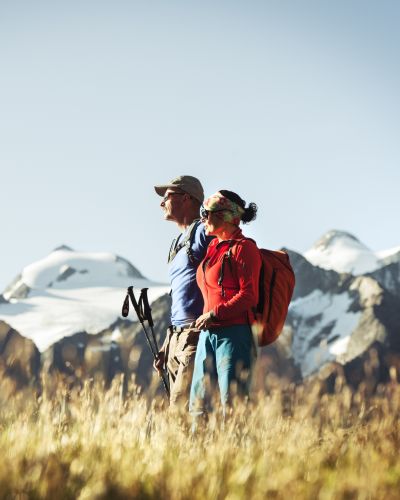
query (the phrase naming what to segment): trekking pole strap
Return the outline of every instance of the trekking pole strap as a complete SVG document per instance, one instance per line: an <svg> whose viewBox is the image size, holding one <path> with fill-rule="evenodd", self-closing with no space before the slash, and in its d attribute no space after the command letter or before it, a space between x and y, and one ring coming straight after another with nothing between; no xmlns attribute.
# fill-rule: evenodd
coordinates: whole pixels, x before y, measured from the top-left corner
<svg viewBox="0 0 400 500"><path fill-rule="evenodd" d="M142 323L143 323L143 317L141 313L140 309L135 297L133 290L133 286L129 286L127 290L127 292L131 300L131 302L134 308L139 321Z"/></svg>
<svg viewBox="0 0 400 500"><path fill-rule="evenodd" d="M147 294L148 288L142 288L141 290L141 294L139 302L140 304L141 311L143 315L143 318L148 321L152 335L154 344L155 347L157 352L159 351L158 345L155 333L154 332L154 324L151 311L151 307L150 307Z"/></svg>
<svg viewBox="0 0 400 500"><path fill-rule="evenodd" d="M129 295L127 292L122 308L122 315L125 319L129 314Z"/></svg>

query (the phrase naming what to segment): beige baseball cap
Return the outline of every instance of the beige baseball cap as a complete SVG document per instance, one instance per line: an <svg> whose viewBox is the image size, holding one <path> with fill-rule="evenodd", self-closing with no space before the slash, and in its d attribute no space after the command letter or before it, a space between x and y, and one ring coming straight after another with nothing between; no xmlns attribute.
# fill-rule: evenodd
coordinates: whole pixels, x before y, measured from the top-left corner
<svg viewBox="0 0 400 500"><path fill-rule="evenodd" d="M202 203L204 199L204 191L201 182L195 177L188 175L183 175L177 177L173 179L168 183L164 185L160 185L154 186L156 193L161 196L164 196L167 189L179 189L190 195Z"/></svg>

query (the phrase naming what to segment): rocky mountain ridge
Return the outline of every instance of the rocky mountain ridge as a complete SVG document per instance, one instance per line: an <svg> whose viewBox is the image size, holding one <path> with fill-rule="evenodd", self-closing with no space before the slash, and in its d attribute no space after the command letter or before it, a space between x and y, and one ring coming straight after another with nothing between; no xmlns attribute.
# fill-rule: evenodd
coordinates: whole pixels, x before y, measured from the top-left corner
<svg viewBox="0 0 400 500"><path fill-rule="evenodd" d="M300 369L303 377L318 373L325 365L335 363L344 366L361 356L373 346L381 346L383 350L397 352L400 333L400 306L399 283L395 280L400 278L397 267L399 263L385 266L371 274L354 276L346 273L338 273L332 270L326 271L314 266L302 256L290 251L290 256L297 278L297 282L286 325L293 330L292 355L295 363Z"/></svg>
<svg viewBox="0 0 400 500"><path fill-rule="evenodd" d="M134 376L140 385L147 387L152 379L151 358L141 327L133 316L124 320L120 314L126 287L133 284L138 289L147 287L155 318L156 332L159 342L163 340L169 320L170 306L167 286L149 282L126 259L110 254L91 254L76 252L64 246L56 249L44 259L26 267L0 298L0 369L9 376L26 381L37 370L52 373L56 370L72 380L100 376L109 383L117 373L123 373L127 378ZM309 251L303 255L287 249L296 275L296 285L284 332L275 344L261 350L257 378L261 387L272 374L287 381L296 381L340 368L349 382L359 383L363 380L362 369L371 352L376 352L380 365L379 380L386 381L393 366L400 374L400 252L395 250L376 253L373 270L359 274L365 263L366 247L353 236L344 232L330 231L315 244L312 256L315 262L318 251L326 257L329 248L330 270L311 263ZM344 262L358 273L341 272ZM16 367L16 352L25 353L18 362L18 371ZM23 374L23 366L29 366L30 374ZM338 257L337 267L333 258L336 252Z"/></svg>

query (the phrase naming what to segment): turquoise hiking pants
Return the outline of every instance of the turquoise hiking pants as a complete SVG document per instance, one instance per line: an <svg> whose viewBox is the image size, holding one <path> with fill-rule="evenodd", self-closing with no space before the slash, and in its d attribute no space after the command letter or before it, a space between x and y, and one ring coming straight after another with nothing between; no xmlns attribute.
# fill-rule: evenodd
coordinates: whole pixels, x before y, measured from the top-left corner
<svg viewBox="0 0 400 500"><path fill-rule="evenodd" d="M200 332L196 353L190 395L189 409L192 416L197 417L206 413L210 408L212 400L218 386L224 413L227 407L231 405L234 396L245 397L249 395L252 371L256 355L256 351L250 326L246 324L212 328Z"/></svg>

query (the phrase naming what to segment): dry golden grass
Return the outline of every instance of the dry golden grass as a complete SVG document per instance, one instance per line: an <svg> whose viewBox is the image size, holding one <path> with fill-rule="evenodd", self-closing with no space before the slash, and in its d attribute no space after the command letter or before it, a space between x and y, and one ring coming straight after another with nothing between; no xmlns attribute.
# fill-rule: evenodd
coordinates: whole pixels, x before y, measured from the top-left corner
<svg viewBox="0 0 400 500"><path fill-rule="evenodd" d="M321 395L318 384L282 390L276 389L268 395L259 396L253 406L240 405L223 427L217 415L212 415L206 428L193 436L187 430L189 423L183 418L168 416L158 403L151 404L141 395L133 392L123 399L120 384L116 383L107 391L88 385L80 390L66 391L62 386L51 396L43 394L39 400L24 392L4 400L0 394L0 498L47 499L127 499L131 498L216 499L266 498L289 499L400 499L400 388L398 384L382 387L374 396L366 397L359 393L353 394L348 387L338 387L336 395Z"/></svg>

